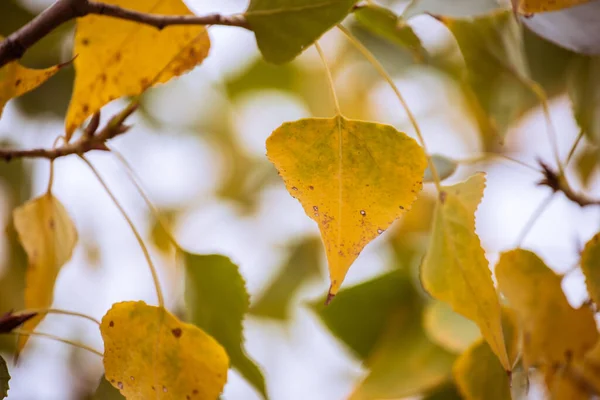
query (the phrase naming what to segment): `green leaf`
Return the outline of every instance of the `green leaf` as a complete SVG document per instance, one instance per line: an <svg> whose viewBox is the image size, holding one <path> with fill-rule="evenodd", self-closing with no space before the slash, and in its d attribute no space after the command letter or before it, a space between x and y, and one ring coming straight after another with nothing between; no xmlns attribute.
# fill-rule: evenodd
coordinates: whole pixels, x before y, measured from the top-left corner
<svg viewBox="0 0 600 400"><path fill-rule="evenodd" d="M312 304L313 309L334 335L348 346L358 357L364 361L369 373L356 389L350 398L354 400L363 399L396 398L421 394L446 381L451 374L451 366L455 357L429 341L421 326L422 300L411 284L410 278L400 271L395 271L369 281L341 291L330 306L323 306L325 299L321 299Z"/></svg>
<svg viewBox="0 0 600 400"><path fill-rule="evenodd" d="M246 290L244 281L236 265L231 262L227 257L216 255L200 255L185 253L184 258L186 270L186 288L185 293L186 305L189 311L191 322L216 339L226 350L230 358L232 367L238 371L250 384L266 398L267 396L264 378L261 371L254 361L247 356L243 348L243 319L249 307L249 296Z"/></svg>
<svg viewBox="0 0 600 400"><path fill-rule="evenodd" d="M489 124L502 139L509 125L515 121L531 104L536 104L537 100L530 90L518 78L529 78L529 73L523 49L523 43L521 31L510 10L476 18L459 19L444 17L440 19L454 35L465 61L466 66L464 80L468 92L469 87L479 107L489 120ZM485 128L485 124L479 124Z"/></svg>
<svg viewBox="0 0 600 400"><path fill-rule="evenodd" d="M2 356L0 356L0 399L4 399L8 394L9 389L9 384L10 376L6 362Z"/></svg>
<svg viewBox="0 0 600 400"><path fill-rule="evenodd" d="M600 57L582 57L575 60L569 72L568 81L568 90L572 103L575 118L579 126L585 133L588 139L597 145L600 144L600 114L597 112L600 107Z"/></svg>
<svg viewBox="0 0 600 400"><path fill-rule="evenodd" d="M434 154L431 158L438 174L440 180L444 180L453 175L458 167L458 163L454 160L442 155ZM433 175L431 169L429 165L425 171L424 182L434 182Z"/></svg>
<svg viewBox="0 0 600 400"><path fill-rule="evenodd" d="M420 14L429 13L437 16L460 17L467 17L491 13L501 8L498 0L454 0L450 1L446 0L413 0L406 8L402 16L407 19Z"/></svg>
<svg viewBox="0 0 600 400"><path fill-rule="evenodd" d="M491 276L491 272L478 236L475 232L475 212L483 196L485 185L485 174L479 173L464 182L442 188L436 208L429 249L421 266L421 280L425 289L435 298L450 304L455 311L476 323L506 370L510 370L511 366L506 351L501 324L501 311L499 301Z"/></svg>
<svg viewBox="0 0 600 400"><path fill-rule="evenodd" d="M125 400L125 397L121 394L119 390L112 385L106 380L105 376L102 376L100 380L99 385L94 394L88 397L88 400Z"/></svg>
<svg viewBox="0 0 600 400"><path fill-rule="evenodd" d="M471 344L481 337L480 331L476 324L469 320L459 314L455 313L449 305L443 302L436 301L427 305L424 315L424 328L429 338L435 343L447 350L451 352L459 354L466 350Z"/></svg>
<svg viewBox="0 0 600 400"><path fill-rule="evenodd" d="M321 254L322 244L320 239L311 237L303 240L293 246L288 259L277 275L250 309L250 314L284 321L290 319L290 304L293 298L303 284L312 278L321 276Z"/></svg>
<svg viewBox="0 0 600 400"><path fill-rule="evenodd" d="M600 233L598 233L587 243L581 255L581 268L586 278L586 283L589 295L596 304L600 304Z"/></svg>
<svg viewBox="0 0 600 400"><path fill-rule="evenodd" d="M311 45L322 35L345 18L357 0L252 0L245 14L246 19L255 33L258 46L266 61L277 64L285 63L294 59L305 49Z"/></svg>
<svg viewBox="0 0 600 400"><path fill-rule="evenodd" d="M370 4L357 10L354 14L358 22L362 24L366 29L373 33L386 39L391 42L409 50L417 61L423 61L427 54L421 43L420 39L408 24L389 9Z"/></svg>

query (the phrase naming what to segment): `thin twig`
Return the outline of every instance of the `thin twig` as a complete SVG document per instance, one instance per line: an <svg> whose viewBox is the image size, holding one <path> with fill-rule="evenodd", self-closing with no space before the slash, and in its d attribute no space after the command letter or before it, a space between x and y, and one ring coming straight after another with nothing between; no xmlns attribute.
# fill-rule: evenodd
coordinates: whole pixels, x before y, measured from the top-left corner
<svg viewBox="0 0 600 400"><path fill-rule="evenodd" d="M66 315L86 319L98 325L101 325L100 321L89 315L73 311L59 309L45 308L40 308L38 309L27 309L18 311L13 314L17 316L31 314L33 313L38 315L45 314L53 314Z"/></svg>
<svg viewBox="0 0 600 400"><path fill-rule="evenodd" d="M600 205L600 199L592 199L581 193L577 193L572 189L563 175L552 170L549 166L542 162L539 162L543 169L544 177L539 183L539 185L549 187L555 192L562 192L568 199L582 207L585 207L591 205Z"/></svg>
<svg viewBox="0 0 600 400"><path fill-rule="evenodd" d="M543 200L530 217L522 229L517 239L515 247L520 248L523 242L539 218L550 204L554 197L554 193L551 193L548 197Z"/></svg>
<svg viewBox="0 0 600 400"><path fill-rule="evenodd" d="M566 159L565 160L565 168L567 167L571 160L575 152L585 133L585 129L580 129L580 131L570 150Z"/></svg>
<svg viewBox="0 0 600 400"><path fill-rule="evenodd" d="M45 158L52 161L60 157L71 155L81 155L93 150L108 151L105 143L119 135L124 133L130 128L124 124L125 120L137 109L137 103L133 103L111 119L101 131L97 132L91 130L89 126L78 140L58 147L47 149L42 148L25 150L17 149L8 149L0 148L0 159L8 162L17 158ZM91 124L94 124L95 118L93 118Z"/></svg>

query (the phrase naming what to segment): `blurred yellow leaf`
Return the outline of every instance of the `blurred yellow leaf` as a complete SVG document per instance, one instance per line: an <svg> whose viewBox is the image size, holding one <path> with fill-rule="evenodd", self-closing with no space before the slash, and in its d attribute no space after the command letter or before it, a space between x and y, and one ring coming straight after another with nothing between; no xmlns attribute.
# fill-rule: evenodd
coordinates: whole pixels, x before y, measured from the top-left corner
<svg viewBox="0 0 600 400"><path fill-rule="evenodd" d="M511 384L509 376L489 346L483 339L471 345L457 360L454 365L453 372L456 383L465 400L511 400ZM504 308L503 313L503 322L504 334L511 362L516 359L518 352L518 345L519 333L515 314L509 309Z"/></svg>
<svg viewBox="0 0 600 400"><path fill-rule="evenodd" d="M478 173L464 182L451 186L443 187L436 208L430 246L421 267L421 278L424 288L434 297L451 305L456 312L474 321L479 327L484 337L507 371L511 369L505 346L501 323L501 309L491 276L491 272L479 239L475 232L475 212L483 196L486 181L484 173Z"/></svg>
<svg viewBox="0 0 600 400"><path fill-rule="evenodd" d="M66 132L68 137L91 115L99 110L110 101L125 96L138 95L156 83L163 83L189 70L204 60L208 54L210 42L206 28L199 26L174 26L159 30L150 26L105 16L91 15L78 19L76 32L74 49L76 76L74 89L66 120ZM146 13L169 15L190 15L191 13L181 0L156 0L152 1L130 0L109 0L107 3Z"/></svg>
<svg viewBox="0 0 600 400"><path fill-rule="evenodd" d="M525 250L517 249L502 254L496 268L496 274L500 290L506 296L516 313L523 332L523 359L526 366L534 365L551 368L557 365L567 364L574 360L582 358L587 351L594 346L598 336L592 310L585 306L579 309L573 309L568 302L561 288L561 277L548 268L540 258L533 253Z"/></svg>
<svg viewBox="0 0 600 400"><path fill-rule="evenodd" d="M518 12L524 14L528 14L560 10L589 2L591 0L512 0L517 6Z"/></svg>
<svg viewBox="0 0 600 400"><path fill-rule="evenodd" d="M453 311L451 307L447 303L436 301L428 304L425 309L423 319L424 328L429 338L434 342L449 351L456 353L461 353L467 349L474 342L481 337L480 331L476 324Z"/></svg>
<svg viewBox="0 0 600 400"><path fill-rule="evenodd" d="M61 268L71 257L78 238L76 229L63 205L49 192L28 202L13 211L14 224L22 244L28 256L28 267L26 275L25 302L25 307L30 309L51 307L53 299L54 285ZM25 330L33 330L43 317L39 316L27 321L23 326ZM29 337L24 336L19 338L18 351L22 350Z"/></svg>
<svg viewBox="0 0 600 400"><path fill-rule="evenodd" d="M405 210L409 209L422 187L422 180L426 164L424 152L412 138L388 125L351 120L338 116L331 119L307 119L283 124L267 139L267 156L276 167L283 178L290 194L299 200L308 216L318 223L327 254L331 281L330 295L336 295L349 268L365 246L389 227Z"/></svg>
<svg viewBox="0 0 600 400"><path fill-rule="evenodd" d="M164 308L151 306L140 301L115 303L103 318L100 329L104 343L104 364L106 379L129 400L166 399L185 399L214 400L220 395L226 381L229 360L225 351L214 339L196 326L181 322Z"/></svg>
<svg viewBox="0 0 600 400"><path fill-rule="evenodd" d="M266 61L273 63L280 64L291 61L305 49L311 45L321 36L335 25L343 20L357 0L325 0L321 1L309 0L251 0L245 16L255 34L259 48Z"/></svg>
<svg viewBox="0 0 600 400"><path fill-rule="evenodd" d="M596 397L591 395L594 393L587 386L586 382L581 380L580 377L573 376L569 368L565 368L554 375L551 385L548 389L550 400L589 400Z"/></svg>
<svg viewBox="0 0 600 400"><path fill-rule="evenodd" d="M586 283L589 295L596 304L600 304L600 233L598 233L587 243L581 255L581 268L586 278Z"/></svg>
<svg viewBox="0 0 600 400"><path fill-rule="evenodd" d="M7 102L11 99L22 95L34 89L43 83L57 72L63 65L59 65L44 69L32 69L24 67L15 61L0 67L0 117L1 117L3 109ZM4 38L0 36L0 42Z"/></svg>
<svg viewBox="0 0 600 400"><path fill-rule="evenodd" d="M600 57L579 57L574 59L570 67L568 77L568 91L572 104L574 116L579 126L584 132L589 140L597 145L600 144L600 117L597 111L600 104L600 79L597 78L600 74ZM597 154L594 155L597 161Z"/></svg>

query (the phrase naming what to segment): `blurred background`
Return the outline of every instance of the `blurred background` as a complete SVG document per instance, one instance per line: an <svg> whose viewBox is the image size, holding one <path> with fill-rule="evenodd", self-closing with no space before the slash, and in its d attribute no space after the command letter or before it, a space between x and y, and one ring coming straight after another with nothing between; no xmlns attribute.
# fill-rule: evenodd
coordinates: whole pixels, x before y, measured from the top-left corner
<svg viewBox="0 0 600 400"><path fill-rule="evenodd" d="M226 254L241 267L253 305L245 324L246 349L263 369L272 400L346 399L366 376L375 350L387 351L381 335L347 336L393 319L391 303L410 308L414 334L401 324L391 337L397 356L387 368L391 374L377 384L384 395L388 387L423 382L420 388L388 393L407 393L441 399L458 398L451 382L451 362L464 348L465 335L454 346L441 327L431 325L432 302L418 284L418 267L427 246L434 192L428 184L411 212L365 249L347 276L344 288L363 283L363 291L333 301L338 320L320 305L329 285L326 264L316 224L305 216L300 204L290 196L265 155L265 139L283 122L311 116L333 116L333 108L323 67L313 47L291 64L277 67L262 62L252 33L238 28L210 27L212 46L209 58L189 74L148 92L133 119L134 129L111 143L134 167L155 205L163 212L180 243L191 252ZM344 24L371 49L393 77L417 118L431 152L464 161L448 182L459 182L477 170L488 172L488 186L477 214L477 229L492 267L502 251L513 248L528 219L552 191L537 186L541 173L489 154L504 154L536 167L538 159L553 163L543 114L534 96L518 82L503 77L468 88L463 79L465 64L455 39L441 22L422 14L409 20L424 48L408 48L372 35L350 15ZM86 166L76 156L57 160L54 191L76 223L80 239L72 260L63 268L56 286L54 307L86 313L100 319L115 301L140 299L157 304L148 267L130 229ZM11 365L10 400L118 399L110 390L95 393L103 370L100 357L45 339L31 338L17 365ZM600 228L600 212L595 207L580 208L558 194L541 215L522 244L536 252L558 273L568 272L563 283L570 302L577 307L587 299L583 276L575 267L583 244ZM414 132L391 89L340 33L333 29L320 40L333 72L344 115L391 124L414 137ZM0 163L0 221L6 229L0 240L0 312L22 309L26 256L17 241L11 221L12 209L46 189L49 170L48 161ZM0 121L0 143L20 148L49 147L62 132L75 71L65 68L38 89L8 104ZM182 276L167 238L112 155L93 153L88 155L150 243L170 309L184 316ZM542 85L550 97L550 109L563 160L579 132L566 91L570 68L578 56L522 29L522 43L531 77ZM45 67L71 59L73 24L66 24L30 50L21 62L29 67ZM597 168L598 149L584 137L567 172L573 187L600 196ZM37 329L102 349L97 326L68 316L49 315ZM9 35L50 4L52 0L1 0L0 5L0 35ZM248 2L243 0L185 0L190 9L199 14L243 12ZM261 397L232 370L222 398L252 400ZM381 275L401 281L403 289L377 290ZM0 337L0 351L10 359L15 337ZM128 104L123 100L111 103L102 111L105 120ZM399 13L407 4L402 1L381 1ZM427 344L424 354L410 348L414 342ZM380 296L363 296L375 287ZM478 337L470 326L468 340ZM438 361L433 369L429 356Z"/></svg>

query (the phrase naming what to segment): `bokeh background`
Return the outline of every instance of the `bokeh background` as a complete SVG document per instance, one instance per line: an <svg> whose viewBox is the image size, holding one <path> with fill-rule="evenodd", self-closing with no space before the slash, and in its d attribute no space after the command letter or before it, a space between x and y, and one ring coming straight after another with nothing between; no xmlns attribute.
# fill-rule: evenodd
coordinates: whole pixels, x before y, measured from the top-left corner
<svg viewBox="0 0 600 400"><path fill-rule="evenodd" d="M360 358L327 330L308 304L323 297L328 287L326 264L315 223L305 216L299 203L288 195L275 170L265 157L265 139L283 122L311 116L332 116L333 108L323 66L312 47L292 63L278 67L262 62L252 33L238 28L210 27L212 47L209 59L189 74L148 92L133 119L135 128L112 143L134 167L154 204L163 212L177 238L191 252L226 254L239 265L252 299L252 311L244 323L248 353L263 367L270 395L274 400L345 399L367 372ZM486 154L503 153L535 166L539 159L553 163L542 111L533 96L514 83L486 84L474 89L496 100L489 111L501 116L495 133L483 123L460 78L465 65L455 40L443 24L428 15L409 20L428 54L422 58L361 28L351 15L344 24L374 52L395 80L418 119L431 152L465 161L448 182L460 181L476 171L488 172L488 185L477 215L477 229L492 267L502 251L513 248L528 219L550 193L550 189L536 186L542 175L530 169ZM114 301L141 299L153 305L157 303L147 265L130 229L86 166L76 156L57 160L54 191L76 223L81 238L71 261L64 267L57 282L54 307L83 312L100 319ZM94 394L103 371L99 357L46 339L32 338L11 374L10 400L114 399L114 394ZM529 232L522 246L537 252L555 271L567 273L563 284L570 302L576 307L587 299L582 275L575 267L582 245L600 228L600 212L594 206L582 209L558 194ZM414 137L414 131L390 88L340 33L334 30L320 40L332 69L344 115L391 124ZM46 190L49 168L48 161L0 163L0 223L6 228L0 240L0 312L22 309L25 259L10 221L13 208ZM63 121L71 92L74 70L66 67L42 87L8 104L0 121L0 140L4 145L23 148L49 147L63 131ZM433 190L428 184L413 211L366 248L348 274L345 288L394 270L404 271L419 288L416 271L427 245ZM169 307L182 315L183 278L168 240L113 155L96 153L89 155L152 247ZM565 89L571 61L578 56L523 30L523 42L532 78L542 84L550 98L550 109L563 159L579 132ZM43 67L71 59L73 24L66 24L37 45L22 59L26 66ZM94 324L69 317L50 314L37 329L102 349L100 334ZM575 189L598 194L597 149L584 138L567 173ZM1 0L0 5L0 34L6 36L49 5L52 0ZM196 13L219 12L229 14L244 11L245 0L185 0ZM222 398L234 400L260 397L232 370ZM9 359L15 337L0 337L0 349ZM127 104L123 99L104 107L104 120ZM400 13L407 2L381 1ZM495 134L507 135L502 146Z"/></svg>

